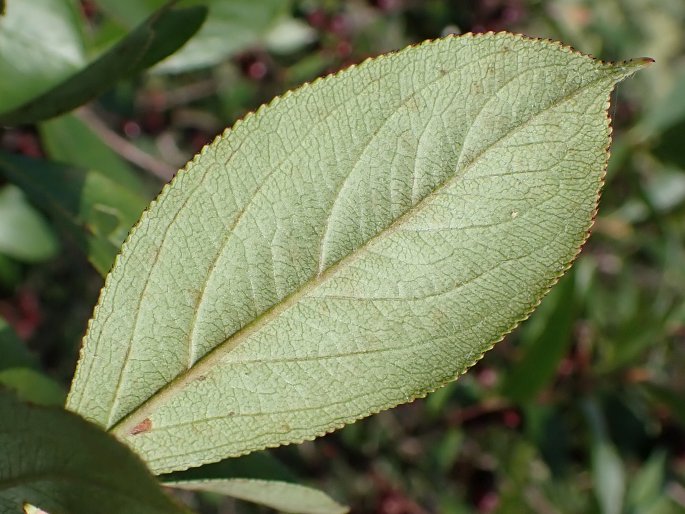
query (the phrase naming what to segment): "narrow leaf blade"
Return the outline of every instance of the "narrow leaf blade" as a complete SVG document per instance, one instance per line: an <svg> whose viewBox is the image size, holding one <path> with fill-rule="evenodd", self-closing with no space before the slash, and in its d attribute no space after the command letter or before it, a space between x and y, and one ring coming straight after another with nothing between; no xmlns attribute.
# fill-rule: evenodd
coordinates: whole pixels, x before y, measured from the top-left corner
<svg viewBox="0 0 685 514"><path fill-rule="evenodd" d="M620 514L623 510L623 505L626 487L626 475L623 462L616 448L608 436L605 419L598 401L592 397L583 401L583 410L589 425L592 437L592 465L594 489L602 514Z"/></svg>
<svg viewBox="0 0 685 514"><path fill-rule="evenodd" d="M146 190L137 172L121 157L102 141L101 137L95 133L79 118L73 114L68 114L40 124L38 128L41 136L41 141L47 157L52 160L76 166L83 169L92 169L105 175L111 180L133 192L145 196Z"/></svg>
<svg viewBox="0 0 685 514"><path fill-rule="evenodd" d="M531 312L548 289L568 267L585 240L595 212L609 145L608 101L613 85L646 63L605 64L551 42L503 33L444 38L373 60L285 95L248 117L205 149L162 193L133 232L108 279L88 332L68 402L69 408L106 427L135 448L156 472L167 472L319 436L365 416L420 397L458 376Z"/></svg>
<svg viewBox="0 0 685 514"><path fill-rule="evenodd" d="M177 52L165 59L156 67L156 71L175 73L191 71L215 65L240 51L250 48L259 42L270 28L289 11L290 2L282 0L263 0L256 2L249 0L185 0L182 5L187 6L203 5L208 9L207 20L194 37ZM99 4L109 13L129 26L133 26L142 18L148 15L163 4L165 0L100 0Z"/></svg>
<svg viewBox="0 0 685 514"><path fill-rule="evenodd" d="M196 491L212 492L221 494L270 507L286 513L301 514L344 514L350 510L341 505L319 490L293 483L275 481L251 479L226 479L222 480L190 481L165 484L172 487Z"/></svg>
<svg viewBox="0 0 685 514"><path fill-rule="evenodd" d="M577 311L574 301L575 290L573 277L567 275L544 301L551 302L552 307L544 320L545 326L541 333L531 340L525 348L523 356L507 376L502 388L502 393L514 401L521 403L529 402L552 381L560 363L567 351L572 339L573 325Z"/></svg>
<svg viewBox="0 0 685 514"><path fill-rule="evenodd" d="M201 27L206 15L206 8L198 6L184 9L171 9L171 4L167 4L155 13L113 47L91 63L52 88L27 102L7 112L0 114L0 124L9 125L34 122L54 117L67 112L95 98L107 90L117 81L135 74L152 65L177 50Z"/></svg>

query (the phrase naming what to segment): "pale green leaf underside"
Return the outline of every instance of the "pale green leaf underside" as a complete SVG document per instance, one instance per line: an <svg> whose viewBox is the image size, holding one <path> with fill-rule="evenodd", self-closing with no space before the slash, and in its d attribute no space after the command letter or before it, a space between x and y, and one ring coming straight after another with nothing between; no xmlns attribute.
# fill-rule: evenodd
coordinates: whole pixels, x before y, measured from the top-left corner
<svg viewBox="0 0 685 514"><path fill-rule="evenodd" d="M292 483L276 481L251 479L214 479L166 483L164 484L172 487L197 491L204 491L227 495L236 498L264 505L286 513L305 514L343 514L349 511L346 507L336 502L319 490Z"/></svg>
<svg viewBox="0 0 685 514"><path fill-rule="evenodd" d="M312 438L359 418L425 394L463 372L530 311L577 254L591 224L606 161L609 138L608 101L612 86L644 63L604 64L554 43L505 34L444 38L370 61L289 93L247 118L210 145L167 187L133 232L108 279L87 336L67 407L108 428L133 447L157 473L180 469L271 446Z"/></svg>

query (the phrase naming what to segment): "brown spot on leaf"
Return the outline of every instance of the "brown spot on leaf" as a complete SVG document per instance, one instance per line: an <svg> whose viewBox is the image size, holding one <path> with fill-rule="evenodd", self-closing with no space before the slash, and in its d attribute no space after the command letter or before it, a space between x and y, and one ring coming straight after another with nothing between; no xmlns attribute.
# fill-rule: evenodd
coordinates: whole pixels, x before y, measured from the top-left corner
<svg viewBox="0 0 685 514"><path fill-rule="evenodd" d="M152 427L152 421L148 418L147 418L141 422L137 425L130 431L130 435L136 435L141 433L148 432Z"/></svg>

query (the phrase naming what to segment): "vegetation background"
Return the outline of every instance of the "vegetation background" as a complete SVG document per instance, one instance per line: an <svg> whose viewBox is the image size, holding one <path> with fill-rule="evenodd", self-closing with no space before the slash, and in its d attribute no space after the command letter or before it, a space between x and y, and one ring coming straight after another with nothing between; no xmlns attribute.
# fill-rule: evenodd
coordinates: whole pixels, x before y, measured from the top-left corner
<svg viewBox="0 0 685 514"><path fill-rule="evenodd" d="M61 403L72 377L80 341L114 251L149 200L179 168L225 127L277 94L371 56L450 33L506 30L560 40L606 61L650 55L657 64L619 87L613 98L614 139L606 186L593 235L576 264L530 319L459 380L424 399L364 420L317 441L271 451L307 482L322 488L357 511L384 514L540 513L665 514L685 512L685 94L685 2L681 0L351 0L208 0L183 2L210 6L207 22L182 50L148 71L108 83L109 90L79 110L46 122L0 127L0 149L6 154L38 158L20 174L10 157L0 158L0 381L46 403ZM26 26L27 42L13 45L0 25L0 112L18 105L27 87L74 71L107 48L164 2L156 0L31 1L34 11ZM216 495L187 496L198 512L243 513L267 511ZM9 52L18 52L44 76L26 81L6 66Z"/></svg>

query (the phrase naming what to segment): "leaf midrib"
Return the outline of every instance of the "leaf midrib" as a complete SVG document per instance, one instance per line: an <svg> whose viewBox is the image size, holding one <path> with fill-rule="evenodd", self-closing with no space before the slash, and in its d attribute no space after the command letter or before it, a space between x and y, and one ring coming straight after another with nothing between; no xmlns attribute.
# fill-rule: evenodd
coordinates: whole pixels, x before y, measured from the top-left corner
<svg viewBox="0 0 685 514"><path fill-rule="evenodd" d="M157 406L163 404L167 398L173 397L177 389L181 389L187 384L209 372L225 353L232 351L243 341L257 332L323 283L340 269L355 259L364 254L364 250L380 238L392 233L400 226L427 206L445 188L460 179L486 155L500 143L528 125L543 114L572 99L579 94L600 82L615 82L611 76L601 75L587 83L560 97L509 130L478 153L461 171L457 171L446 180L439 184L427 195L410 209L395 219L392 223L341 259L331 265L324 271L303 284L283 299L217 345L200 359L196 363L193 367L180 374L112 426L109 431L123 438L127 437L129 431L147 417L151 415Z"/></svg>

